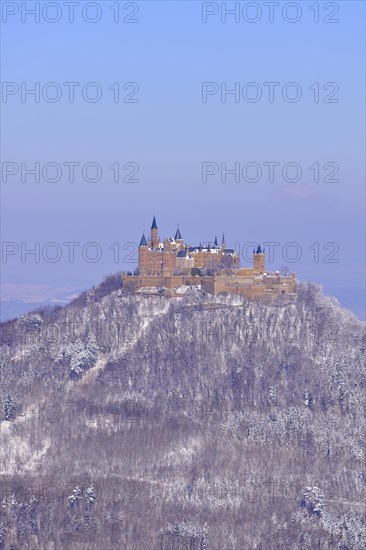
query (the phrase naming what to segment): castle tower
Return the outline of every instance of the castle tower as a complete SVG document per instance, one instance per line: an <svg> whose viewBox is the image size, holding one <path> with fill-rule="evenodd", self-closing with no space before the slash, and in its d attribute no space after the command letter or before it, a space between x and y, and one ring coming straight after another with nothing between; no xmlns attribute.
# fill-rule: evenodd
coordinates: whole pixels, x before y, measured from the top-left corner
<svg viewBox="0 0 366 550"><path fill-rule="evenodd" d="M223 232L221 244L221 249L224 250L225 250L226 245L225 240L224 234Z"/></svg>
<svg viewBox="0 0 366 550"><path fill-rule="evenodd" d="M258 274L263 274L265 271L265 259L264 248L263 251L260 245L258 245L257 250L253 249L253 265L254 271Z"/></svg>
<svg viewBox="0 0 366 550"><path fill-rule="evenodd" d="M153 221L151 227L151 247L154 248L158 248L159 244L158 231L158 229L155 216L154 215Z"/></svg>
<svg viewBox="0 0 366 550"><path fill-rule="evenodd" d="M138 249L138 266L139 274L143 276L146 272L147 268L147 264L148 244L145 236L145 232L144 232L140 241L140 243Z"/></svg>

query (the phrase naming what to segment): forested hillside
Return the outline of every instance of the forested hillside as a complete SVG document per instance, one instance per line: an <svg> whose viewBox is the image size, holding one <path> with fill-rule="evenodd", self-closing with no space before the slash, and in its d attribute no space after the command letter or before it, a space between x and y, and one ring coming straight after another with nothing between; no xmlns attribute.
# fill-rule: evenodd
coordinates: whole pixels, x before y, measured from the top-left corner
<svg viewBox="0 0 366 550"><path fill-rule="evenodd" d="M269 305L227 295L215 297L192 288L178 298L128 295L119 286L119 278L112 277L63 308L43 309L2 325L1 372L1 440L2 502L0 525L0 548L67 550L135 549L248 550L313 549L360 550L366 548L365 519L365 342L365 324L312 284L299 284L297 298L281 297Z"/></svg>

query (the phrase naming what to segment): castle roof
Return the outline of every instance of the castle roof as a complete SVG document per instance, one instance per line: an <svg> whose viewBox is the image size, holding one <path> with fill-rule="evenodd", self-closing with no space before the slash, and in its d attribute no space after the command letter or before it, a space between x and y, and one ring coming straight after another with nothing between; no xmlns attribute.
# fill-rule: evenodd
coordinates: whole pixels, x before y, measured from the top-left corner
<svg viewBox="0 0 366 550"><path fill-rule="evenodd" d="M202 246L201 244L198 246L192 246L188 248L189 253L190 252L198 252L200 251L205 252L218 253L220 249L219 245L218 247L211 248L209 243L207 246ZM230 253L234 253L236 252L232 249L225 249L224 252Z"/></svg>
<svg viewBox="0 0 366 550"><path fill-rule="evenodd" d="M154 215L151 227L151 229L157 229L157 225L155 216Z"/></svg>
<svg viewBox="0 0 366 550"><path fill-rule="evenodd" d="M139 247L140 246L147 246L147 242L146 240L145 233L143 233L140 243Z"/></svg>
<svg viewBox="0 0 366 550"><path fill-rule="evenodd" d="M185 250L180 250L177 255L177 257L186 257L186 253L187 254Z"/></svg>
<svg viewBox="0 0 366 550"><path fill-rule="evenodd" d="M258 245L258 247L256 251L257 254L262 253L262 250L260 245Z"/></svg>
<svg viewBox="0 0 366 550"><path fill-rule="evenodd" d="M180 233L179 225L176 231L174 239L177 240L182 240L181 231Z"/></svg>

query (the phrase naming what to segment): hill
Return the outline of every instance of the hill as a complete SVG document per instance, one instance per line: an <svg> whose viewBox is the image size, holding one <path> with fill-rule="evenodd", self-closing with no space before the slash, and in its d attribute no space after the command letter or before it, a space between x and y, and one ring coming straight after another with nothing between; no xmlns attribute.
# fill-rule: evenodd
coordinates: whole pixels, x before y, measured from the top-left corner
<svg viewBox="0 0 366 550"><path fill-rule="evenodd" d="M213 296L192 288L177 298L130 295L119 287L119 277L112 277L63 308L43 309L2 324L1 385L2 414L1 433L2 508L0 524L0 548L61 549L69 550L119 548L238 550L321 549L357 550L366 547L365 522L365 324L312 284L299 284L296 298L280 297L268 305L229 295Z"/></svg>

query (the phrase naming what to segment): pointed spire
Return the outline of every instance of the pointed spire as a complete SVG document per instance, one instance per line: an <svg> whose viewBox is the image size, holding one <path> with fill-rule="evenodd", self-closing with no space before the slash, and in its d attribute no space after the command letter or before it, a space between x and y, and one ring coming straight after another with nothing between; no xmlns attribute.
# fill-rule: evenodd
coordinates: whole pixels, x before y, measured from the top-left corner
<svg viewBox="0 0 366 550"><path fill-rule="evenodd" d="M262 253L262 250L260 245L258 245L258 247L256 251L257 255L258 254Z"/></svg>
<svg viewBox="0 0 366 550"><path fill-rule="evenodd" d="M222 234L221 249L224 250L225 250L225 246L226 246L224 233Z"/></svg>
<svg viewBox="0 0 366 550"><path fill-rule="evenodd" d="M139 247L140 246L147 246L147 241L146 239L144 231L141 239Z"/></svg>
<svg viewBox="0 0 366 550"><path fill-rule="evenodd" d="M154 215L151 227L151 229L157 229L157 225L155 216Z"/></svg>
<svg viewBox="0 0 366 550"><path fill-rule="evenodd" d="M174 239L177 240L182 240L181 231L180 233L179 224L178 227L176 231Z"/></svg>
<svg viewBox="0 0 366 550"><path fill-rule="evenodd" d="M219 247L218 246L217 236L215 234L215 238L214 245L215 247Z"/></svg>

